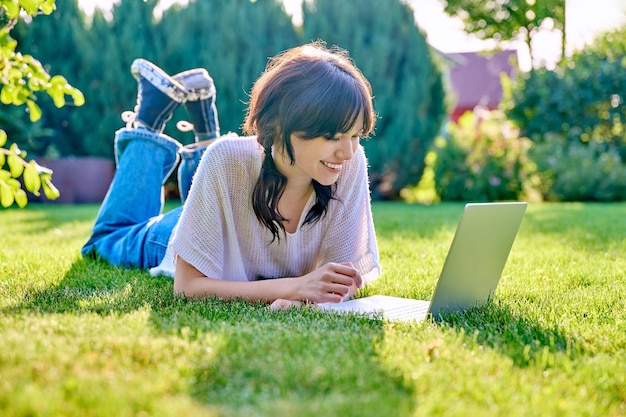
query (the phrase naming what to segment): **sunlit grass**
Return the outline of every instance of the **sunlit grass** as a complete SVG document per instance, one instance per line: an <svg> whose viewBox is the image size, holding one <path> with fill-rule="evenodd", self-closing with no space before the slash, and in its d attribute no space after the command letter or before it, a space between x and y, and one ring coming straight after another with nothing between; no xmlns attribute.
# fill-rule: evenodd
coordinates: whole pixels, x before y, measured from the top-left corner
<svg viewBox="0 0 626 417"><path fill-rule="evenodd" d="M97 211L97 206L32 205L25 210L0 210L2 246L0 253L0 414L4 416L49 415L82 416L189 415L200 416L420 416L425 415L580 416L626 416L626 204L563 204L529 205L492 305L435 323L389 324L356 317L328 315L308 309L272 313L265 305L214 300L190 301L174 297L170 278L152 278L147 272L120 268L80 258L80 248L88 236ZM380 293L429 299L462 210L462 204L423 206L375 202L374 210L384 275L361 294Z"/></svg>

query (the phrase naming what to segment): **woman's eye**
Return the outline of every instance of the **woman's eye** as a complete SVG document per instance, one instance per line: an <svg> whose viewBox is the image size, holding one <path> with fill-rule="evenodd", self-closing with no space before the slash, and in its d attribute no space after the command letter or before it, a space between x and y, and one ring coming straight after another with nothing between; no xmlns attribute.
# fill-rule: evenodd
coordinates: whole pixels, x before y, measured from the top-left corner
<svg viewBox="0 0 626 417"><path fill-rule="evenodd" d="M345 136L339 135L332 136L328 135L327 137L326 135L326 139L330 141L340 141ZM350 137L350 140L357 140L357 141L361 139L361 135L359 134Z"/></svg>

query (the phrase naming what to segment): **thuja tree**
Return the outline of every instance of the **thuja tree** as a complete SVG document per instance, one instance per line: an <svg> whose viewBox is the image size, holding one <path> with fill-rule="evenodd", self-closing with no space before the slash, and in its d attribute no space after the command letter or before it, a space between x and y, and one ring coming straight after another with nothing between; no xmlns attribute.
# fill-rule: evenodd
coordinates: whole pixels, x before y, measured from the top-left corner
<svg viewBox="0 0 626 417"><path fill-rule="evenodd" d="M123 123L119 115L126 110L132 110L135 104L137 85L129 70L134 59L141 57L152 61L170 74L196 67L205 67L214 79L217 89L217 102L222 132L237 131L242 123L247 95L253 82L263 70L269 56L296 44L296 36L290 18L275 0L237 0L191 1L185 6L175 5L165 10L160 18L154 14L158 0L123 0L115 4L108 19L98 10L89 23L77 5L77 0L67 0L59 5L59 16L43 16L37 27L25 32L24 36L38 41L25 42L26 47L35 48L52 70L64 73L72 71L72 81L89 99L88 104L80 108L70 107L46 120L45 127L53 130L54 139L45 141L56 147L56 152L65 155L92 155L112 157L112 135ZM187 118L182 105L164 131L184 143L194 140L192 133L180 133L176 128L176 121ZM56 42L57 33L61 31L68 44Z"/></svg>
<svg viewBox="0 0 626 417"><path fill-rule="evenodd" d="M348 50L352 58L372 84L375 100L375 109L379 115L375 137L364 143L369 158L373 197L378 198L396 198L402 188L419 182L425 166L424 157L441 127L446 113L444 103L445 96L441 74L424 35L415 24L412 9L400 1L363 0L356 2L347 2L331 0L318 0L310 2L304 2L302 40L323 39L329 46L335 45Z"/></svg>
<svg viewBox="0 0 626 417"><path fill-rule="evenodd" d="M121 126L120 113L133 108L137 86L128 70L134 58L143 57L153 61L170 74L196 67L205 67L215 80L220 121L223 132L239 131L251 85L262 71L268 58L287 48L319 38L346 48L373 84L377 110L380 115L377 131L378 137L366 143L374 181L381 183L387 179L394 193L406 184L417 183L424 167L423 157L441 124L444 112L441 78L423 34L415 26L411 10L398 1L384 2L365 0L357 6L349 2L317 1L317 11L307 10L303 27L295 28L279 2L272 0L237 0L191 1L185 6L176 5L166 10L160 20L152 16L157 0L122 0L113 8L111 20L96 12L90 25L86 25L73 0L68 0L59 5L60 16L49 16L33 29L38 31L37 51L50 66L50 71L72 74L72 81L89 99L87 105L80 108L69 107L58 120L51 118L44 125L55 131L53 143L63 155L76 154L111 156L112 133ZM166 128L167 133L185 142L193 139L176 131L175 122L187 116L181 107ZM72 45L59 45L52 41L60 30ZM73 53L64 55L67 49Z"/></svg>
<svg viewBox="0 0 626 417"><path fill-rule="evenodd" d="M0 0L0 83L2 87L0 94L0 102L5 106L9 105L25 107L33 124L42 117L41 109L37 102L37 93L44 92L50 97L56 107L64 107L67 95L75 105L83 105L84 99L80 91L74 88L61 76L52 76L46 72L41 63L30 55L16 52L17 43L11 36L11 31L23 16L35 17L39 14L50 15L55 9L55 0ZM51 182L52 172L39 166L35 161L26 162L26 154L14 143L8 146L8 139L5 131L0 129L0 203L4 208L16 204L20 207L26 206L28 202L27 194L22 186L37 196L42 190L49 199L58 198L59 193Z"/></svg>
<svg viewBox="0 0 626 417"><path fill-rule="evenodd" d="M162 49L160 62L171 72L202 66L208 70L215 82L217 91L216 103L218 108L221 129L224 134L229 131L238 132L241 126L251 86L264 69L268 58L281 51L296 45L298 41L290 18L284 11L280 2L273 0L215 0L210 2L198 0L190 2L187 7L174 7L167 10L159 24L159 33L162 37L159 43Z"/></svg>

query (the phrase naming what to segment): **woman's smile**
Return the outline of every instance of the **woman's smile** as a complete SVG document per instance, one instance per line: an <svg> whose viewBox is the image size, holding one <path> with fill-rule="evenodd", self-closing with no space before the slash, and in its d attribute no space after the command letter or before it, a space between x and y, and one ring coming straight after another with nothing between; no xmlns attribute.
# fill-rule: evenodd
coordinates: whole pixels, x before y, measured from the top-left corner
<svg viewBox="0 0 626 417"><path fill-rule="evenodd" d="M340 163L335 163L324 161L322 161L320 162L331 170L335 172L340 172L342 168L342 164Z"/></svg>

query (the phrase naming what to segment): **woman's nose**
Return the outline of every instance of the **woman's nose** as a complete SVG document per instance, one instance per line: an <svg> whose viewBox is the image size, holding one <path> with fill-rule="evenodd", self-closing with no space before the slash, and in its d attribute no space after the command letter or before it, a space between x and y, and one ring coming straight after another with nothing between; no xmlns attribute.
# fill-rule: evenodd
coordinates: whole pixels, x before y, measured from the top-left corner
<svg viewBox="0 0 626 417"><path fill-rule="evenodd" d="M350 160L353 156L356 151L356 147L358 144L358 142L354 141L350 138L345 138L340 140L340 146L337 152L339 157L344 160Z"/></svg>

